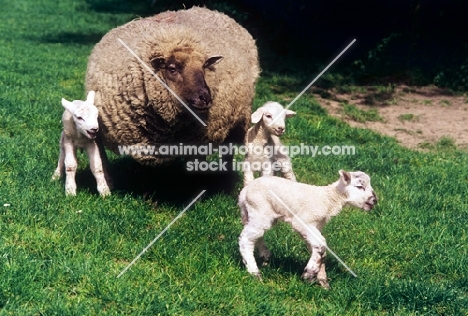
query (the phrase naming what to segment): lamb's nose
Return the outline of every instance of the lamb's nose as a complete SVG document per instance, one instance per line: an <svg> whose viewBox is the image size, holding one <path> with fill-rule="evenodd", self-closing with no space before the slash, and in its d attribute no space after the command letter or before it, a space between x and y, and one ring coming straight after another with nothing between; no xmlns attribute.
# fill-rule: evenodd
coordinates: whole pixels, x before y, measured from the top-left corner
<svg viewBox="0 0 468 316"><path fill-rule="evenodd" d="M97 133L99 130L99 128L93 128L89 130L93 133Z"/></svg>

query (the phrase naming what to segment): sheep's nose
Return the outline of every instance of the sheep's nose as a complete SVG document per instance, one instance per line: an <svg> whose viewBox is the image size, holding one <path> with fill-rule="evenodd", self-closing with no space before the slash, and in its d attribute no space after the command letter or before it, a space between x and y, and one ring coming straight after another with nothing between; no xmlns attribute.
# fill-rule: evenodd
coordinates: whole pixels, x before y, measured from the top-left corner
<svg viewBox="0 0 468 316"><path fill-rule="evenodd" d="M99 130L99 128L93 128L89 130L89 131L93 133L97 133Z"/></svg>
<svg viewBox="0 0 468 316"><path fill-rule="evenodd" d="M204 94L200 95L199 99L207 104L209 104L211 102L211 98L209 94Z"/></svg>
<svg viewBox="0 0 468 316"><path fill-rule="evenodd" d="M277 131L280 133L284 133L285 129L284 127L277 127Z"/></svg>

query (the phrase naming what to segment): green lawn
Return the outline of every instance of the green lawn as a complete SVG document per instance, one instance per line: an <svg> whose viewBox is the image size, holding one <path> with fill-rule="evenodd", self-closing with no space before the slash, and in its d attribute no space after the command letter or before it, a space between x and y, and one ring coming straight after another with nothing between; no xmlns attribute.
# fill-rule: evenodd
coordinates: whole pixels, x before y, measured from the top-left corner
<svg viewBox="0 0 468 316"><path fill-rule="evenodd" d="M85 155L80 155L77 197L65 197L63 182L49 182L58 158L62 96L71 100L84 98L83 84L87 58L93 46L106 31L141 14L141 5L133 11L131 4L109 10L111 1L0 0L0 315L353 315L468 315L468 208L466 196L468 181L468 154L449 147L426 153L405 149L389 138L364 129L355 129L327 115L310 94L303 95L291 108L299 114L289 120L284 142L290 145L352 145L356 150L354 155L294 156L293 165L299 181L321 185L337 180L339 169L362 170L370 174L379 199L379 205L369 213L348 209L331 221L324 231L328 244L359 276L355 279L329 254L326 263L332 289L328 291L303 282L300 276L309 256L305 244L284 224L266 233L266 239L274 255L271 265L262 269L264 280L262 284L249 276L241 262L237 241L242 228L237 203L241 174L184 174L182 165L156 169L143 168L128 158L111 155L111 169L118 187L111 197L103 199L97 194ZM302 90L291 78L266 71L258 84L255 108L268 100L276 100L286 104ZM116 277L204 188L208 191L121 277Z"/></svg>

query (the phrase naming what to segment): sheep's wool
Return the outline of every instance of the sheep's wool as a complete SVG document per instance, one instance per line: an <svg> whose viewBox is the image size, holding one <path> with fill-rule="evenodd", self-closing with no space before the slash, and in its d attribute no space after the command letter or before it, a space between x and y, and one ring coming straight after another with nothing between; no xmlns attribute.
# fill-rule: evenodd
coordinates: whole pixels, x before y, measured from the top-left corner
<svg viewBox="0 0 468 316"><path fill-rule="evenodd" d="M256 45L251 35L231 18L221 13L198 7L194 7L188 10L170 11L146 18L134 20L107 33L95 47L89 58L86 79L86 90L96 90L95 104L99 110L101 127L105 145L119 154L119 146L171 144L198 144L232 142L241 143L249 126L255 84L260 72ZM146 64L151 66L150 60L159 56L166 56L181 47L206 56L220 55L224 57L214 68L205 70L205 80L212 96L212 107L199 117L208 125L205 127L171 95L168 91L129 51L122 43L126 44ZM159 164L166 159L152 155L134 155L135 159L144 164Z"/></svg>

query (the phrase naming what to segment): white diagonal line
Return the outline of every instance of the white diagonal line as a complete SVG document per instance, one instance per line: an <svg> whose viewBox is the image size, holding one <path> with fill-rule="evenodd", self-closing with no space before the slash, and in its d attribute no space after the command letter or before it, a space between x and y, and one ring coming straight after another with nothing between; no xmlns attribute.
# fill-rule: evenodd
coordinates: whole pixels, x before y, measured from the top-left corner
<svg viewBox="0 0 468 316"><path fill-rule="evenodd" d="M203 190L191 203L172 220L166 227L166 228L157 235L132 261L125 269L121 271L119 275L116 277L118 278L124 274L144 253L166 232L190 207L207 191Z"/></svg>
<svg viewBox="0 0 468 316"><path fill-rule="evenodd" d="M304 93L314 84L316 80L317 80L333 65L336 60L340 58L343 53L352 45L353 45L356 40L357 39L353 39L353 41L345 48L341 51L339 55L338 55L331 61L327 67L322 70L309 84L309 85L304 88L296 97L296 98L291 101L279 115L271 122L270 122L269 126L270 126L275 122L277 118L281 117L285 111L289 109L289 107L299 99L302 95Z"/></svg>
<svg viewBox="0 0 468 316"><path fill-rule="evenodd" d="M153 76L180 102L197 120L201 122L202 125L206 127L207 126L205 122L198 117L194 111L192 111L188 105L186 105L184 101L161 79L157 75L140 57L124 42L119 38L118 37L118 41L136 58Z"/></svg>
<svg viewBox="0 0 468 316"><path fill-rule="evenodd" d="M272 190L269 190L274 197L294 216L320 243L321 236L318 236L314 231L310 229L310 227L303 222L301 218L300 218L293 212L290 209ZM355 277L357 277L356 273L353 272L336 254L325 244L322 245L327 249L327 251L330 253L337 259L339 263L340 263Z"/></svg>

